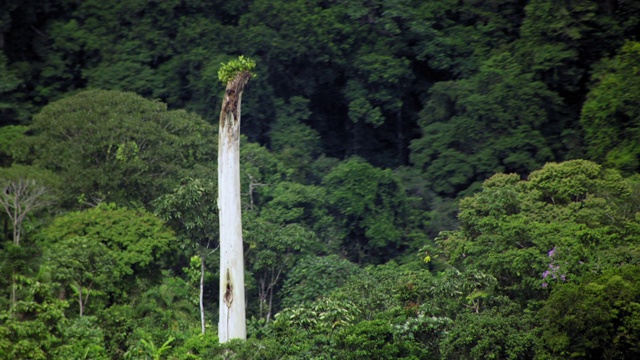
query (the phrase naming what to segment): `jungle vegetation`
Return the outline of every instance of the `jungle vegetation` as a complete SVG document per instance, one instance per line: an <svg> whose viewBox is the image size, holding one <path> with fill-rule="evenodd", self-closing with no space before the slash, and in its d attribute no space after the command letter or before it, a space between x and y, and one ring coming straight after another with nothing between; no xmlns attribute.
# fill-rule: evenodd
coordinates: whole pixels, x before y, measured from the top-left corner
<svg viewBox="0 0 640 360"><path fill-rule="evenodd" d="M203 1L6 0L0 10L0 359L635 359L640 357L640 29L640 2L608 0L287 0ZM256 60L255 75L243 98L240 151L247 328L247 340L218 344L219 237L216 150L224 87L217 79L220 65L241 55Z"/></svg>

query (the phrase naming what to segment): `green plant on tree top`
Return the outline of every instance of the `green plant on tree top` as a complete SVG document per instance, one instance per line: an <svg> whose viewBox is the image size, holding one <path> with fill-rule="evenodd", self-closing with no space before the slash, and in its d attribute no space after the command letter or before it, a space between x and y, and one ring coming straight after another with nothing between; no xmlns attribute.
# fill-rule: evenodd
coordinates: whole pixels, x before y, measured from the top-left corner
<svg viewBox="0 0 640 360"><path fill-rule="evenodd" d="M243 56L239 56L237 60L232 60L225 64L223 62L221 67L218 71L218 78L222 83L226 84L234 79L237 74L244 72L251 72L255 68L256 64L254 60L247 58ZM251 73L252 78L256 74Z"/></svg>

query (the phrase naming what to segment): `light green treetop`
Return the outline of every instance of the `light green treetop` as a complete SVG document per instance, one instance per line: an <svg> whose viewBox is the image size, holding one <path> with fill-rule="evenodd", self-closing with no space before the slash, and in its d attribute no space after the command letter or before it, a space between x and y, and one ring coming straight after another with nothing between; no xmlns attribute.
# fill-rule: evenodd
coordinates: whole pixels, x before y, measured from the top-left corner
<svg viewBox="0 0 640 360"><path fill-rule="evenodd" d="M256 64L255 61L249 58L245 58L244 56L239 56L238 59L232 60L226 63L222 63L220 68L218 72L218 79L224 84L226 84L234 79L237 74L244 72L249 72L253 78L255 74L250 72L255 69Z"/></svg>

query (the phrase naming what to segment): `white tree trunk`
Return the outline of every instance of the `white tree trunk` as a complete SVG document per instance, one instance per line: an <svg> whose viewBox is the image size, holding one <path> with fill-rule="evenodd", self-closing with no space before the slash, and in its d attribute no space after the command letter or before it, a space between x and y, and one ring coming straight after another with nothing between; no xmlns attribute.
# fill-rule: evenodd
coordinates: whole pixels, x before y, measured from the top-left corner
<svg viewBox="0 0 640 360"><path fill-rule="evenodd" d="M220 234L220 280L219 291L220 295L218 332L219 342L223 343L235 338L246 339L245 291L244 280L244 265L242 231L241 212L240 166L239 162L240 112L241 98L243 89L250 77L250 73L241 73L228 83L220 117L218 159L218 199Z"/></svg>
<svg viewBox="0 0 640 360"><path fill-rule="evenodd" d="M204 253L200 258L200 263L201 261L200 268L201 272L200 276L199 299L199 303L201 323L201 334L205 334L206 327L205 326L204 300L204 287L205 265L205 258Z"/></svg>
<svg viewBox="0 0 640 360"><path fill-rule="evenodd" d="M0 184L0 204L12 221L13 229L13 241L16 246L20 246L21 233L24 220L29 213L38 208L48 205L48 201L41 199L47 192L46 188L42 186L38 186L35 180L24 179L6 181ZM10 303L12 315L17 301L17 296L16 269L13 267L11 279L12 283L11 288Z"/></svg>

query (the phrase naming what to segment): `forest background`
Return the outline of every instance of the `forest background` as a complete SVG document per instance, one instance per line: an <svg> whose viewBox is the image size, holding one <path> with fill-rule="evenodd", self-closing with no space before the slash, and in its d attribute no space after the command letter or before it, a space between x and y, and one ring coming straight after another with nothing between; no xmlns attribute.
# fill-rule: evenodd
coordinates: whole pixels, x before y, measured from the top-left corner
<svg viewBox="0 0 640 360"><path fill-rule="evenodd" d="M640 2L616 0L427 0L152 1L6 0L0 6L0 211L0 359L401 359L631 359L640 356L640 106ZM216 78L221 63L242 54L257 60L257 74L245 91L242 110L242 180L249 340L217 344L217 284L216 135L223 88Z"/></svg>

